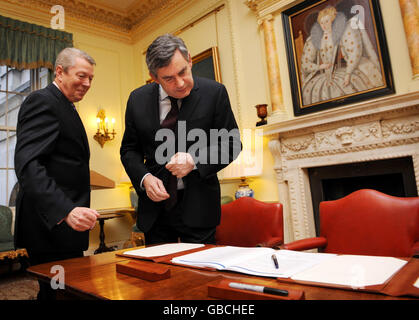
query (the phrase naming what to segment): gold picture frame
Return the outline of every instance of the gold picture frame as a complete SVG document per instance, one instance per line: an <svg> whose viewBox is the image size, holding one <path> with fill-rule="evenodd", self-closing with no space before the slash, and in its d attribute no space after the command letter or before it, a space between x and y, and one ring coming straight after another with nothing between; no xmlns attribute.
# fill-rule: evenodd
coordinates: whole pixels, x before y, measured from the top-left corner
<svg viewBox="0 0 419 320"><path fill-rule="evenodd" d="M193 76L197 76L209 78L221 83L222 81L219 60L219 55L217 47L212 47L192 57L193 66L192 67Z"/></svg>
<svg viewBox="0 0 419 320"><path fill-rule="evenodd" d="M381 12L378 0L317 0L315 1L304 1L282 13L294 110L294 115L297 116L367 100L395 93L389 54L384 29Z"/></svg>

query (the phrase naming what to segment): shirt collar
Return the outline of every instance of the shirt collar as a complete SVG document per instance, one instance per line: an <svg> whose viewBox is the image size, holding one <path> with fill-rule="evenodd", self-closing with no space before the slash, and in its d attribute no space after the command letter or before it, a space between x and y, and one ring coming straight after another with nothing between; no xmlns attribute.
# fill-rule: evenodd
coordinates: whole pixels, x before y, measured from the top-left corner
<svg viewBox="0 0 419 320"><path fill-rule="evenodd" d="M160 97L160 101L162 101L168 97L168 95L160 84L159 85L159 91Z"/></svg>
<svg viewBox="0 0 419 320"><path fill-rule="evenodd" d="M54 80L53 83L61 92L61 90L58 85Z"/></svg>
<svg viewBox="0 0 419 320"><path fill-rule="evenodd" d="M69 102L75 110L76 108L73 102L69 101L68 99L64 94L58 85L54 80L53 83L63 95Z"/></svg>

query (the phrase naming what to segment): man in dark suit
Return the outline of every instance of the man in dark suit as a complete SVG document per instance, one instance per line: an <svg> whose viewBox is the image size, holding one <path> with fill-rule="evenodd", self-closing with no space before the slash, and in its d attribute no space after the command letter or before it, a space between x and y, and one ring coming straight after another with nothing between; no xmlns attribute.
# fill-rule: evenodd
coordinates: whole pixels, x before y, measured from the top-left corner
<svg viewBox="0 0 419 320"><path fill-rule="evenodd" d="M180 38L167 34L157 38L148 48L146 58L149 71L154 83L143 86L133 91L128 100L125 119L126 126L121 148L121 159L127 173L139 197L137 225L144 233L146 244L181 241L195 243L215 243L215 228L219 224L221 212L220 197L220 187L216 172L225 167L237 157L241 150L240 134L231 108L227 92L223 85L212 80L192 76L192 59L184 43Z"/></svg>
<svg viewBox="0 0 419 320"><path fill-rule="evenodd" d="M90 182L89 159L90 155L87 137L83 124L73 103L81 100L89 89L94 75L94 60L83 51L73 48L66 48L57 55L54 82L43 89L31 93L22 104L18 115L17 138L15 153L15 169L20 187L16 205L15 246L27 248L30 265L83 256L83 251L88 248L89 230L94 227L98 213L90 208ZM54 299L55 294L50 285L40 282L40 291L37 299Z"/></svg>

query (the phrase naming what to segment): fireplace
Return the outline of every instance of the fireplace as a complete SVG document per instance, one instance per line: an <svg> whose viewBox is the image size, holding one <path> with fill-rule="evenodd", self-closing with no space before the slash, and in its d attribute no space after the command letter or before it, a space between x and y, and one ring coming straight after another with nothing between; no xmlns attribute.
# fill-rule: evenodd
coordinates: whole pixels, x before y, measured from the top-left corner
<svg viewBox="0 0 419 320"><path fill-rule="evenodd" d="M321 201L337 200L359 189L373 189L389 195L400 197L414 197L418 196L416 184L412 156L402 158L390 159L338 165L312 168L308 169L314 216L315 227L317 237L320 234L319 205Z"/></svg>
<svg viewBox="0 0 419 320"><path fill-rule="evenodd" d="M268 118L268 124L264 126L264 135L269 137L269 147L274 159L274 171L278 184L278 197L284 208L284 230L285 242L316 236L318 232L318 205L320 201L340 198L359 188L371 188L396 196L416 196L419 188L419 92L389 97L375 101L369 101L354 105L328 110L313 114L275 122L275 117Z"/></svg>

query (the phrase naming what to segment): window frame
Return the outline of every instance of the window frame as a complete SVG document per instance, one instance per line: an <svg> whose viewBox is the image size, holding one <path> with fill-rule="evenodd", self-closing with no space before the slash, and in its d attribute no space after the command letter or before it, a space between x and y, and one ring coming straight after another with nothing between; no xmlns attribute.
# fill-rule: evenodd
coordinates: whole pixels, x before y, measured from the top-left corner
<svg viewBox="0 0 419 320"><path fill-rule="evenodd" d="M42 88L42 82L41 78L46 74L42 74L42 69L47 70L45 68L29 69L30 73L29 80L29 92L21 92L9 90L9 72L16 68L11 67L7 65L1 65L6 68L6 72L5 89L0 87L0 93L5 94L5 106L4 111L0 112L0 119L4 116L4 124L0 124L0 132L5 132L5 137L0 139L0 145L5 140L5 166L0 165L0 173L5 173L6 182L0 181L1 185L0 191L5 194L0 195L0 202L3 196L5 196L5 203L0 203L0 205L8 206L13 188L9 186L10 173L15 171L14 162L10 163L12 157L14 157L14 151L11 150L11 141L16 135L16 125L9 125L9 115L17 109L20 109L21 104L16 105L9 110L9 102L10 100L9 95L16 95L20 96L24 99L32 92ZM48 85L48 79L45 84ZM46 75L48 78L48 71ZM6 188L2 190L4 186ZM18 71L23 71L23 69Z"/></svg>

